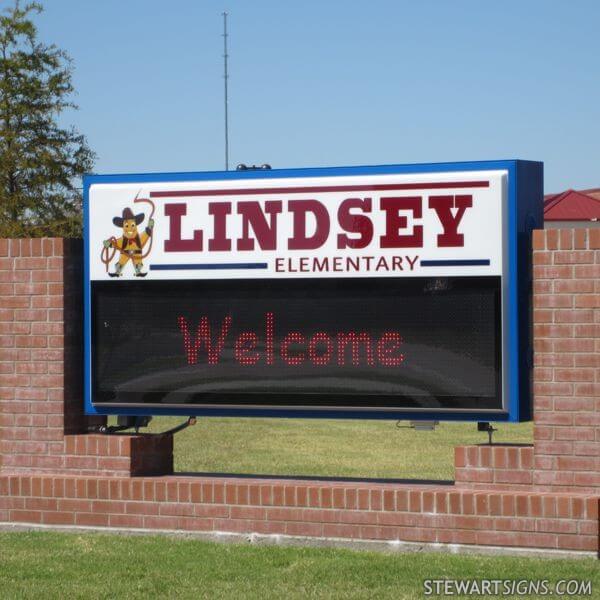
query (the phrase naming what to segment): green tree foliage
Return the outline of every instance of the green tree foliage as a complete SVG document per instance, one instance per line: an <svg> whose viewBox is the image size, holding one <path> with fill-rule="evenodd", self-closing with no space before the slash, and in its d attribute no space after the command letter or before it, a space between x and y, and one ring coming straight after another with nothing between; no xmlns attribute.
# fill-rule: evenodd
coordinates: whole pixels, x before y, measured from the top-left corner
<svg viewBox="0 0 600 600"><path fill-rule="evenodd" d="M37 40L37 30L30 16L42 12L42 8L37 2L21 6L18 0L14 6L0 14L0 237L35 237L48 236L81 237L81 210L80 175L92 169L94 155L87 145L85 138L72 127L65 128L60 125L60 115L67 109L77 108L70 99L73 93L71 60L67 54L53 45L44 45Z"/></svg>

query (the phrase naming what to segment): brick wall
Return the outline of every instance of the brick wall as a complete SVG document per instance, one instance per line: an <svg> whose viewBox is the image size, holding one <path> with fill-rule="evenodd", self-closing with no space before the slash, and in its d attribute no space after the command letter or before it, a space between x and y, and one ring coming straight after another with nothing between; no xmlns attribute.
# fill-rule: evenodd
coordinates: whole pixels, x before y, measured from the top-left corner
<svg viewBox="0 0 600 600"><path fill-rule="evenodd" d="M567 489L589 491L600 491L600 228L534 231L533 243L534 285L534 349L535 439L533 483L540 489Z"/></svg>
<svg viewBox="0 0 600 600"><path fill-rule="evenodd" d="M171 437L154 438L142 436L110 439L95 435L83 435L90 426L105 423L105 418L84 417L82 403L82 240L43 239L0 240L0 473L35 472L111 475L115 476L172 472L173 442Z"/></svg>
<svg viewBox="0 0 600 600"><path fill-rule="evenodd" d="M577 494L463 490L449 486L381 484L196 477L138 478L61 477L22 475L0 478L0 502L5 495L5 509L11 522L94 526L273 534L367 540L394 540L437 543L472 544L587 551L594 552L598 550L598 496Z"/></svg>
<svg viewBox="0 0 600 600"><path fill-rule="evenodd" d="M531 489L533 482L534 449L532 445L524 445L508 444L506 445L491 445L463 446L455 448L455 484L463 488L513 490Z"/></svg>
<svg viewBox="0 0 600 600"><path fill-rule="evenodd" d="M81 241L56 239L25 239L21 240L0 240L0 464L4 470L34 469L38 471L61 469L64 465L64 434L84 432L87 423L81 409Z"/></svg>
<svg viewBox="0 0 600 600"><path fill-rule="evenodd" d="M92 421L81 414L81 244L54 239L0 241L0 522L10 522L285 534L303 536L473 544L598 551L598 506L600 499L600 339L600 230L537 231L534 238L535 418L535 446L477 446L456 448L456 485L380 484L177 476L139 477L151 473L171 473L174 443L171 437L107 436L85 433Z"/></svg>
<svg viewBox="0 0 600 600"><path fill-rule="evenodd" d="M121 477L144 475L156 475L171 474L173 470L173 435L135 435L121 434L115 435L93 434L85 435L66 435L64 447L65 460L65 470L80 475L93 475Z"/></svg>
<svg viewBox="0 0 600 600"><path fill-rule="evenodd" d="M478 489L534 489L540 491L577 491L588 493L600 493L600 228L534 231L533 247L534 280L533 284L534 300L533 322L534 330L534 446L511 447L507 446L478 446L457 448L455 458L457 485Z"/></svg>

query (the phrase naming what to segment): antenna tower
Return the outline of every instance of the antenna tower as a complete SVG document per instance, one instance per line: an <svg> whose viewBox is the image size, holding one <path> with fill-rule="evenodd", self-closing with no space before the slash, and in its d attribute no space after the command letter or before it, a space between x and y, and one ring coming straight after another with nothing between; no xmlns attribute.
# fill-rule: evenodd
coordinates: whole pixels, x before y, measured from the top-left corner
<svg viewBox="0 0 600 600"><path fill-rule="evenodd" d="M223 56L224 60L224 122L225 144L225 171L229 170L229 138L228 115L228 77L229 79L228 70L228 44L227 21L228 13L223 11L223 28L224 48L224 52Z"/></svg>

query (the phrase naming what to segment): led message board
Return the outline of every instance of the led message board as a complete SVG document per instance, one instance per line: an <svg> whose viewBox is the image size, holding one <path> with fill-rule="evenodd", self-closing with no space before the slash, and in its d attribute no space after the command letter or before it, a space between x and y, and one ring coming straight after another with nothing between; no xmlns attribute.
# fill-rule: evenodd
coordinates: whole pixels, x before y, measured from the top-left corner
<svg viewBox="0 0 600 600"><path fill-rule="evenodd" d="M85 401L88 414L129 414L239 415L483 420L525 420L531 417L530 230L542 224L542 164L517 160L479 163L153 175L87 176L84 182L85 240Z"/></svg>

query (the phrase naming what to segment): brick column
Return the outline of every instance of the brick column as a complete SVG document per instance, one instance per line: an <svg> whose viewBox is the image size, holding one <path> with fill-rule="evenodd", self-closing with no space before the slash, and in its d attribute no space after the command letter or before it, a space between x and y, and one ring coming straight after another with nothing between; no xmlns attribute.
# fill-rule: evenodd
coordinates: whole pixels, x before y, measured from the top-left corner
<svg viewBox="0 0 600 600"><path fill-rule="evenodd" d="M44 471L63 467L63 437L65 433L78 433L84 430L86 423L78 400L81 396L81 351L76 349L81 335L80 317L81 275L81 242L61 239L24 239L20 240L0 240L0 394L2 401L0 411L0 454L3 470L35 469ZM66 375L64 368L65 361L70 366Z"/></svg>
<svg viewBox="0 0 600 600"><path fill-rule="evenodd" d="M0 470L5 473L30 472L71 472L110 475L168 472L172 471L172 440L140 437L130 442L123 439L110 444L95 440L103 436L86 435L89 426L103 423L106 419L85 417L83 413L82 385L83 381L82 354L82 240L41 239L0 240Z"/></svg>
<svg viewBox="0 0 600 600"><path fill-rule="evenodd" d="M533 232L535 367L534 371L535 421L534 485L552 490L600 491L600 228L594 229L553 229Z"/></svg>

